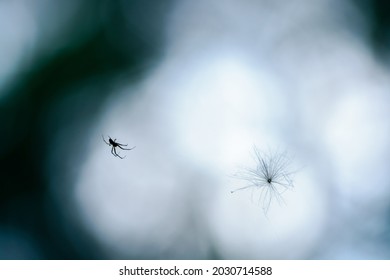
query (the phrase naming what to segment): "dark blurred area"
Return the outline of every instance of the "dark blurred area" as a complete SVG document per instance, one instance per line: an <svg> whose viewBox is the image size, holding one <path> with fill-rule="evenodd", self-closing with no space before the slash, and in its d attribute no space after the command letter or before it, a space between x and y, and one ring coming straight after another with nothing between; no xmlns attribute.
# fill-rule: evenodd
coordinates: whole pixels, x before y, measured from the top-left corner
<svg viewBox="0 0 390 280"><path fill-rule="evenodd" d="M0 259L95 259L106 258L92 238L82 230L67 223L49 189L46 168L53 137L62 127L82 122L86 128L95 121L109 97L111 86L122 79L140 80L143 75L163 53L165 36L165 24L174 0L151 0L147 1L133 0L86 0L77 2L77 8L58 34L47 39L44 34L40 35L26 62L21 64L16 74L12 75L0 89ZM390 3L383 0L353 0L356 5L366 17L369 24L369 36L372 47L379 59L387 60L389 54L390 38ZM82 134L73 136L74 144L82 149L84 146ZM47 20L48 25L55 24L56 14L52 14ZM77 240L70 238L69 231L78 236ZM72 99L82 99L82 103L74 104ZM79 91L86 87L93 87L95 90ZM30 248L30 250L18 250L19 247ZM30 242L25 247L21 241ZM62 13L60 8L54 13Z"/></svg>
<svg viewBox="0 0 390 280"><path fill-rule="evenodd" d="M369 23L369 39L372 45L373 50L378 56L380 60L384 58L388 59L389 54L390 40L390 2L383 0L352 0L356 5L362 12L367 19Z"/></svg>

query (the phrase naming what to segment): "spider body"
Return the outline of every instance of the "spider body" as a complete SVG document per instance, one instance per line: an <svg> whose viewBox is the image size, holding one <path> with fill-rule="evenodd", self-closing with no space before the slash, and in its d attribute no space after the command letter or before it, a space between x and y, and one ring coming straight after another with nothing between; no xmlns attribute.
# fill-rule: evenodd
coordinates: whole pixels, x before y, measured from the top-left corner
<svg viewBox="0 0 390 280"><path fill-rule="evenodd" d="M103 136L102 135L103 140L107 145L112 147L111 149L111 153L116 157L123 159L125 157L122 157L117 153L116 148L119 148L123 150L131 150L135 148L135 146L131 148L123 148L128 145L126 144L122 144L115 141L118 139L114 139L114 141L109 135L109 139L108 142L105 140Z"/></svg>
<svg viewBox="0 0 390 280"><path fill-rule="evenodd" d="M113 140L110 138L109 139L109 144L110 144L114 147L118 146L118 143L117 143Z"/></svg>

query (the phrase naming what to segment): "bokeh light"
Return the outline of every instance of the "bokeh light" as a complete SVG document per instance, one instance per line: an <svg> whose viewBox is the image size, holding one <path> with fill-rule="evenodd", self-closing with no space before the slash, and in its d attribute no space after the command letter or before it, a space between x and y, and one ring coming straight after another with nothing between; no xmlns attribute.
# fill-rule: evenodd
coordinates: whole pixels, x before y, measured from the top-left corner
<svg viewBox="0 0 390 280"><path fill-rule="evenodd" d="M0 142L0 152L5 180L2 194L4 204L0 222L0 244L10 244L0 258L184 259L389 259L389 211L390 207L389 92L389 67L378 59L377 42L371 42L370 33L376 18L364 11L359 1L308 0L180 1L156 1L146 4L117 1L100 1L92 10L91 1L44 5L47 1L13 4L7 1L0 5L24 16L0 19L10 25L18 25L13 37L9 28L0 36L8 59L0 67L0 95L1 117L6 120L0 129L5 136ZM272 201L266 214L263 210L260 197L262 191L250 188L230 193L249 184L234 175L243 168L254 168L253 151L254 146L265 152L287 151L293 161L294 188L283 193L281 201ZM101 137L113 139L136 149L117 151L124 159L113 156ZM18 177L14 171L21 161L23 166ZM47 15L48 8L59 16ZM81 17L90 11L84 22Z"/></svg>

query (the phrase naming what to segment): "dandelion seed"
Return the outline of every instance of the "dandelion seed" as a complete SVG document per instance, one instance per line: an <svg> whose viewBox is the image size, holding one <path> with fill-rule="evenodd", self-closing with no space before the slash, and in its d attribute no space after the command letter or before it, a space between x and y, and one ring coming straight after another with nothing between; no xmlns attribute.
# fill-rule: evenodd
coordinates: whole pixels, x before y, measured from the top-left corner
<svg viewBox="0 0 390 280"><path fill-rule="evenodd" d="M259 201L262 206L264 213L267 214L269 208L272 200L276 199L279 204L284 203L282 195L285 191L294 187L292 177L293 171L290 170L291 164L291 160L287 153L271 152L267 154L260 152L255 146L253 155L256 166L255 168L245 168L233 177L249 182L249 185L230 191L233 193L237 191L252 188L252 190L259 190L260 192Z"/></svg>

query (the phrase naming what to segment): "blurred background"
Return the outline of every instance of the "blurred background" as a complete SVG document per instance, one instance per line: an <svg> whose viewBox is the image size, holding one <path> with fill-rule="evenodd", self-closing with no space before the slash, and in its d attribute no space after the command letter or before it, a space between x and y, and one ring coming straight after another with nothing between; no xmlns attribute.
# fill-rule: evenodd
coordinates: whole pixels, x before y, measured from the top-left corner
<svg viewBox="0 0 390 280"><path fill-rule="evenodd" d="M390 259L390 4L382 0L218 0L212 1L162 0L83 0L1 0L0 8L0 259ZM233 175L243 168L255 168L252 152L254 146L262 150L284 150L293 156L295 189L283 193L284 204L272 201L266 216L262 210L260 190L251 189L230 193L247 184ZM133 151L117 150L124 160L112 155L102 136L136 147Z"/></svg>

